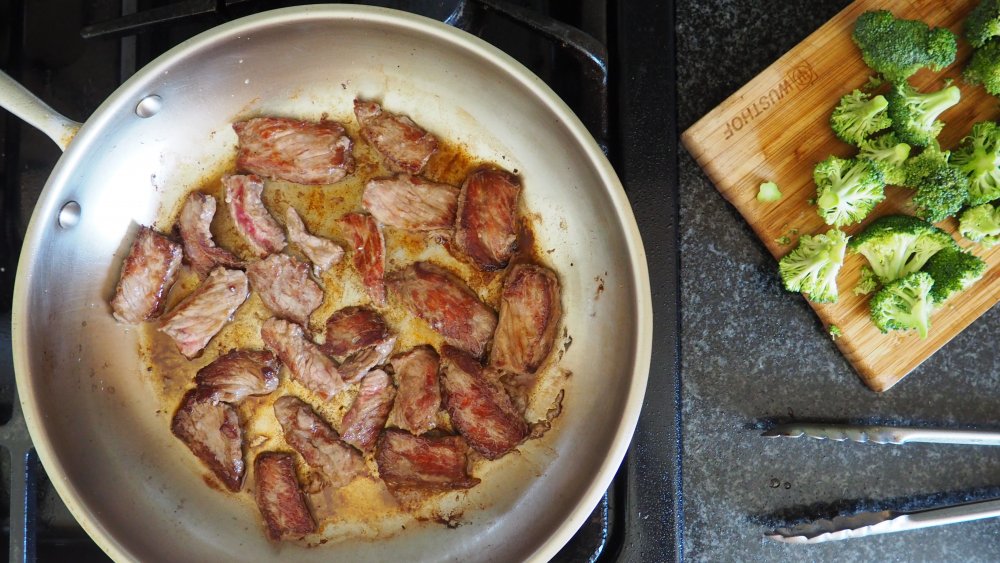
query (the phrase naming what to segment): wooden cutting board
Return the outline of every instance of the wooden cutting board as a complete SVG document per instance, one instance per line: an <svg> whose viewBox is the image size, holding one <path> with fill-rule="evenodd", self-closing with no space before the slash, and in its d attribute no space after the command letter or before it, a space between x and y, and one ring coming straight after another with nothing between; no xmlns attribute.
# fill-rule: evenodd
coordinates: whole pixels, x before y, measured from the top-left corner
<svg viewBox="0 0 1000 563"><path fill-rule="evenodd" d="M940 89L945 78L953 78L962 91L962 101L940 117L947 124L938 139L946 150L954 147L971 129L973 122L1000 117L997 99L979 87L965 84L958 78L972 50L961 36L962 21L979 0L860 0L853 3L683 133L682 142L724 196L741 213L776 259L793 250L800 234L824 233L830 228L806 201L816 196L812 175L814 165L831 154L843 157L854 156L856 149L836 139L828 124L829 115L842 95L863 86L873 72L865 65L850 36L857 16L867 10L887 9L900 17L923 20L932 26L948 27L960 35L957 62L943 72L919 71L909 82L922 91ZM837 304L811 304L825 326L837 325L844 335L835 342L869 387L881 393L892 386L1000 300L1000 245L989 251L958 237L956 220L951 219L938 225L954 234L959 243L987 261L989 267L983 279L934 313L929 337L921 340L914 332L882 334L869 320L868 297L853 294L865 258L849 253L838 279L840 294ZM845 227L847 234L857 234L874 217L895 213L914 213L908 204L912 191L888 186L886 201L879 205L864 224ZM784 195L778 203L764 204L755 200L760 182L774 180ZM778 242L783 235L791 238L791 245Z"/></svg>

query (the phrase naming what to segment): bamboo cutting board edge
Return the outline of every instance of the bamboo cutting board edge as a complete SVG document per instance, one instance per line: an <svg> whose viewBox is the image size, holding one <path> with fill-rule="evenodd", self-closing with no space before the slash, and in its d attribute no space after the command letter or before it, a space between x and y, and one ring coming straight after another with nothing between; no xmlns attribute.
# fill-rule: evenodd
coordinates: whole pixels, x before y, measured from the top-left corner
<svg viewBox="0 0 1000 563"><path fill-rule="evenodd" d="M959 31L961 21L975 2L967 0L944 5L929 0L855 1L686 130L681 137L682 144L703 169L727 201L738 209L773 256L779 258L794 248L794 244L785 246L774 240L799 225L801 234L812 234L829 229L805 200L816 195L811 176L812 165L827 155L850 156L855 149L835 139L826 120L842 94L864 84L872 73L849 38L855 18L866 9L889 9L901 17L916 18ZM833 305L810 303L826 327L836 323L846 334L836 342L839 348L868 386L879 393L890 388L1000 300L1000 247L988 252L974 245L975 253L988 261L989 267L984 279L935 313L930 336L921 342L913 333L879 333L868 319L867 299L850 294L864 258L849 254L839 278L841 301ZM996 117L996 100L981 90L956 82L963 91L963 101L941 116L948 125L940 137L945 148L953 147L975 121ZM766 171L793 170L796 177L777 180L784 196L773 208L755 202L756 186L765 179L774 179ZM910 80L919 90L937 89L942 75L957 76L970 48L961 40L958 62L941 74L923 70ZM887 202L876 208L876 213L905 212L909 191L888 187ZM864 223L843 229L853 235L877 215L873 214ZM800 114L814 117L805 125L788 117ZM941 226L953 232L958 222L951 220ZM987 107L983 102L970 109L970 101L993 100ZM784 127L766 127L767 123L789 123Z"/></svg>

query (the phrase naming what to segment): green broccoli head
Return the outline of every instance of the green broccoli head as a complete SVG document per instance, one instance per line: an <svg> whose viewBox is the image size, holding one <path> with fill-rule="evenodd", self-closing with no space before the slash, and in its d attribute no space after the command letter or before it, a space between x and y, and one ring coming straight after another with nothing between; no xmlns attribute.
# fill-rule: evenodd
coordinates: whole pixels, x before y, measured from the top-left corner
<svg viewBox="0 0 1000 563"><path fill-rule="evenodd" d="M949 163L964 173L969 181L969 205L974 206L1000 198L1000 128L995 122L979 122L973 126L971 134L964 139L959 147L953 151Z"/></svg>
<svg viewBox="0 0 1000 563"><path fill-rule="evenodd" d="M906 177L904 185L918 191L913 198L913 203L919 216L932 222L937 222L954 215L965 205L969 196L969 179L959 170L949 164L950 152L941 151L935 142L919 155L908 160L904 165Z"/></svg>
<svg viewBox="0 0 1000 563"><path fill-rule="evenodd" d="M850 242L850 249L865 256L875 274L883 284L896 280L921 269L929 258L944 248L957 248L957 245L948 233L923 220L908 215L891 215L878 218Z"/></svg>
<svg viewBox="0 0 1000 563"><path fill-rule="evenodd" d="M898 19L890 12L882 10L866 12L860 15L856 21L852 39L861 50L864 61L870 67L891 81L902 81L925 66L937 71L954 62L957 50L957 39L950 30L939 28L931 29L922 21Z"/></svg>
<svg viewBox="0 0 1000 563"><path fill-rule="evenodd" d="M908 144L900 142L895 133L889 132L874 138L865 140L860 143L857 157L870 160L882 172L886 184L897 185L903 185L906 181L906 172L904 165L911 152L911 148Z"/></svg>
<svg viewBox="0 0 1000 563"><path fill-rule="evenodd" d="M912 200L918 216L935 223L957 214L968 201L969 193L969 185L968 178L959 170L950 166L939 169L926 176L917 187L917 191Z"/></svg>
<svg viewBox="0 0 1000 563"><path fill-rule="evenodd" d="M1000 243L1000 209L990 204L983 204L965 210L960 217L960 225L959 229L962 236L972 241L977 242L988 248Z"/></svg>
<svg viewBox="0 0 1000 563"><path fill-rule="evenodd" d="M975 50L963 72L963 77L969 84L981 84L988 93L995 95L1000 95L1000 41L990 41L983 46Z"/></svg>
<svg viewBox="0 0 1000 563"><path fill-rule="evenodd" d="M891 122L887 113L888 102L884 96L880 95L873 96L856 89L851 93L843 96L831 115L830 120L831 127L838 138L847 143L857 146L868 137L891 126Z"/></svg>
<svg viewBox="0 0 1000 563"><path fill-rule="evenodd" d="M953 85L934 92L920 93L906 82L894 83L888 95L888 114L891 119L893 128L900 140L914 146L925 147L933 142L944 126L943 122L937 120L939 115L959 102L961 97L960 89Z"/></svg>
<svg viewBox="0 0 1000 563"><path fill-rule="evenodd" d="M876 326L884 333L890 330L916 330L920 338L926 338L930 327L930 317L933 310L933 303L929 295L935 280L926 272L913 272L902 278L889 283L876 293L870 301L871 318Z"/></svg>
<svg viewBox="0 0 1000 563"><path fill-rule="evenodd" d="M990 38L1000 35L1000 0L982 0L968 15L964 23L965 35L971 45L977 48L981 47L987 43Z"/></svg>
<svg viewBox="0 0 1000 563"><path fill-rule="evenodd" d="M799 240L797 247L779 261L779 269L785 288L789 291L803 292L809 300L819 303L835 303L838 298L836 278L843 263L848 237L844 232L832 228L827 233L813 236L803 235Z"/></svg>
<svg viewBox="0 0 1000 563"><path fill-rule="evenodd" d="M954 295L966 289L982 277L986 269L986 263L978 257L968 252L953 248L945 248L931 257L922 270L931 276L934 281L930 294L932 301L936 304L942 303Z"/></svg>
<svg viewBox="0 0 1000 563"><path fill-rule="evenodd" d="M863 220L873 208L877 204L884 200L884 178L877 166L867 159L843 159L831 156L816 165L813 176L817 187L817 198L818 212L824 219L827 224L839 227Z"/></svg>

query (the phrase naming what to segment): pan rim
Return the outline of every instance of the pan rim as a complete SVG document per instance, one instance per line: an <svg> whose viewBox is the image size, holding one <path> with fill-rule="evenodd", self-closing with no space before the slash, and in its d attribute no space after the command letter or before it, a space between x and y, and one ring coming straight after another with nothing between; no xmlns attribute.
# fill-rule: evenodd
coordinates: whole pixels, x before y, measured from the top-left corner
<svg viewBox="0 0 1000 563"><path fill-rule="evenodd" d="M29 317L27 306L34 260L29 251L43 244L43 232L56 213L55 187L66 183L114 113L110 110L124 99L142 98L144 84L180 59L241 34L284 24L337 19L354 19L399 27L445 42L458 50L474 55L495 66L509 79L516 81L555 115L587 156L613 204L629 255L636 317L630 383L625 406L617 419L614 437L601 464L592 474L574 506L543 543L529 556L529 560L549 560L573 536L598 503L621 464L633 436L644 398L651 358L653 332L651 288L646 257L637 223L620 180L596 142L570 108L539 78L510 56L475 36L432 19L387 8L346 5L310 5L268 11L222 24L183 42L153 60L112 93L86 121L75 139L53 169L32 215L22 248L15 283L12 323L15 376L20 405L36 451L56 490L78 522L104 551L115 560L136 560L136 555L110 533L93 511L82 502L76 485L67 479L62 459L51 444L30 379L29 344L25 326Z"/></svg>

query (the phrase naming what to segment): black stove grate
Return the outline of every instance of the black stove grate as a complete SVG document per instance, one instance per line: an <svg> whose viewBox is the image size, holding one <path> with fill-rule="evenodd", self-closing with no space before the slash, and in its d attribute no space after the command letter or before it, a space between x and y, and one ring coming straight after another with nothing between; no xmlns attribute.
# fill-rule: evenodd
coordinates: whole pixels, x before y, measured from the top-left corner
<svg viewBox="0 0 1000 563"><path fill-rule="evenodd" d="M504 50L541 77L574 109L614 163L633 202L648 252L656 305L656 348L644 412L634 444L614 483L578 533L553 560L557 561L670 560L679 557L679 461L677 391L677 275L676 128L673 92L673 2L594 0L567 2L556 0L372 0L360 3L398 8L432 17L474 33ZM248 0L176 0L172 2L141 0L0 0L0 67L67 116L82 122L122 82L145 64L179 42L224 21L268 9L311 2ZM31 445L15 395L10 347L10 310L17 256L33 205L60 153L50 140L8 114L0 112L0 212L4 215L0 235L0 436L0 445L8 456L0 456L0 475L9 486L0 491L0 516L7 530L9 561L106 561L106 557L81 529L52 489Z"/></svg>

